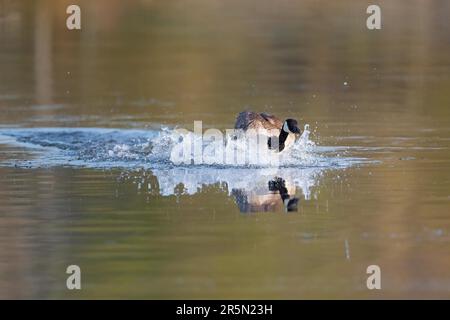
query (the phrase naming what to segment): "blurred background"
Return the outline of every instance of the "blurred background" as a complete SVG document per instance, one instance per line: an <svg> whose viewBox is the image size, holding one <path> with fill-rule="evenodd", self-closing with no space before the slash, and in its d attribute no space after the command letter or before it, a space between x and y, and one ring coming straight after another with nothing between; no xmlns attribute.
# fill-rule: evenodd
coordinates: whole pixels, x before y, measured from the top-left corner
<svg viewBox="0 0 450 320"><path fill-rule="evenodd" d="M187 0L163 1L127 1L111 0L77 1L82 10L82 31L69 31L66 27L66 7L74 1L14 1L2 0L0 10L1 63L0 96L4 124L33 126L37 122L41 125L60 125L63 119L67 125L138 126L168 124L191 124L194 119L200 119L214 127L231 126L237 112L246 107L280 113L288 113L313 120L330 115L351 122L353 117L360 121L369 116L373 120L402 122L405 118L420 121L435 118L449 117L449 21L450 4L446 0L420 1L378 1L382 9L382 31L369 31L366 27L368 1L340 1L333 3L318 1L216 1ZM346 112L351 104L365 113Z"/></svg>
<svg viewBox="0 0 450 320"><path fill-rule="evenodd" d="M215 186L206 187L194 195L166 196L142 192L130 181L118 181L121 171L63 167L40 169L0 167L0 298L333 298L450 297L450 262L448 256L450 236L450 2L446 0L402 0L376 1L382 12L382 30L366 29L367 8L373 1L204 0L142 1L98 0L0 0L0 127L90 127L159 129L163 126L192 128L194 120L203 120L204 127L231 128L238 112L247 109L295 118L312 126L314 141L321 145L361 147L356 155L380 162L376 165L326 173L315 188L316 197L300 203L298 214L271 213L243 216L231 198ZM65 266L74 263L82 266L84 289L76 293L65 289ZM367 291L365 268L370 264L380 264L383 273L382 292ZM66 29L66 7L72 3L81 6L81 30ZM0 158L27 157L23 150L0 144Z"/></svg>

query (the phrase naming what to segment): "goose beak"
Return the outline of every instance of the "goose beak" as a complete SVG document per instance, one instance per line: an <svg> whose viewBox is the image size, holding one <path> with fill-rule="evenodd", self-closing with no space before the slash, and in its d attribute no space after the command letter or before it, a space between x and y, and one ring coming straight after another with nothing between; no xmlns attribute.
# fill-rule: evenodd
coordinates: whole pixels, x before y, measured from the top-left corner
<svg viewBox="0 0 450 320"><path fill-rule="evenodd" d="M294 127L296 128L293 128L292 132L295 134L300 134L301 133L299 128L298 127Z"/></svg>

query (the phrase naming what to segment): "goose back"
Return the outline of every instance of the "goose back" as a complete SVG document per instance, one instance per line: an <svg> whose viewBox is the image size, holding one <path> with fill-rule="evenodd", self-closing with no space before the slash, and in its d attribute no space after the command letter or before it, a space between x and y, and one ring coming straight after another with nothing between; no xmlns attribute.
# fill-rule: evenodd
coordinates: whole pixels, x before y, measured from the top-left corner
<svg viewBox="0 0 450 320"><path fill-rule="evenodd" d="M283 121L272 115L265 113L258 113L247 111L240 112L236 120L235 129L241 129L245 131L250 129L259 130L263 129L268 130L280 130L283 125Z"/></svg>

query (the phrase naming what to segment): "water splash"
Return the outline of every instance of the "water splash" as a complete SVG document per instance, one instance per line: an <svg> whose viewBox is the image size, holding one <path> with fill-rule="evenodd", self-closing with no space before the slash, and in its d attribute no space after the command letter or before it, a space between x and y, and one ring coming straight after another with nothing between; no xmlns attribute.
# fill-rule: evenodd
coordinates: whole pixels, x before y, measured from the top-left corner
<svg viewBox="0 0 450 320"><path fill-rule="evenodd" d="M137 191L164 196L194 195L214 185L234 199L241 212L273 211L280 210L295 211L300 200L309 200L316 197L315 191L325 171L339 169L362 163L363 159L340 156L339 153L346 149L341 147L318 147L309 137L309 127L305 126L303 134L291 148L280 154L272 155L280 158L277 166L221 165L176 165L170 160L173 149L182 139L200 139L191 132L181 136L172 129L166 128L159 130L134 130L87 128L56 128L6 129L0 130L0 150L9 150L1 155L0 166L10 166L28 168L41 168L63 166L109 169L120 168L119 182L133 181ZM202 142L202 148L207 152L208 143L222 143L229 148L236 148L237 152L244 152L247 147L242 141L227 137L225 141Z"/></svg>
<svg viewBox="0 0 450 320"><path fill-rule="evenodd" d="M11 156L0 161L0 166L11 166L26 167L77 166L97 168L133 168L140 167L150 169L167 169L181 167L191 167L192 165L177 165L172 161L171 156L174 146L180 143L180 139L201 139L192 133L182 136L173 129L165 128L158 130L138 130L91 128L33 128L7 129L0 130L0 144L23 148L29 152L29 156L25 158ZM363 159L336 156L336 148L324 147L319 147L309 138L310 132L306 124L303 134L290 149L280 154L271 154L278 158L277 167L307 168L316 167L324 168L347 167L361 161ZM248 145L239 140L234 140L227 136L225 141L203 141L203 151L206 156L212 145L221 143L227 148L235 148L237 153L244 152ZM195 165L204 168L240 168L271 167L271 162L265 165L231 164Z"/></svg>

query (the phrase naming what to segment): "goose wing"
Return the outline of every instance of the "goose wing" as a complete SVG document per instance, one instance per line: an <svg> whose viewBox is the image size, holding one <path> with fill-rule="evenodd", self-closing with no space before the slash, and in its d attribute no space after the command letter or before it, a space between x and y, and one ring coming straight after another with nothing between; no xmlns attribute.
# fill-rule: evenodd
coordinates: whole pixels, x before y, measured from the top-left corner
<svg viewBox="0 0 450 320"><path fill-rule="evenodd" d="M241 129L246 130L251 128L255 128L256 124L262 120L260 115L254 112L246 111L239 113L238 117L237 117L235 125L235 129Z"/></svg>
<svg viewBox="0 0 450 320"><path fill-rule="evenodd" d="M260 114L253 112L248 111L244 111L239 114L236 120L235 129L241 129L245 130L252 129L262 129L260 128L269 129L279 129L283 126L283 122L274 116L266 113L260 113Z"/></svg>
<svg viewBox="0 0 450 320"><path fill-rule="evenodd" d="M277 129L281 129L282 125L283 127L283 123L281 120L274 116L266 113L261 113L260 116L266 120L273 128Z"/></svg>

